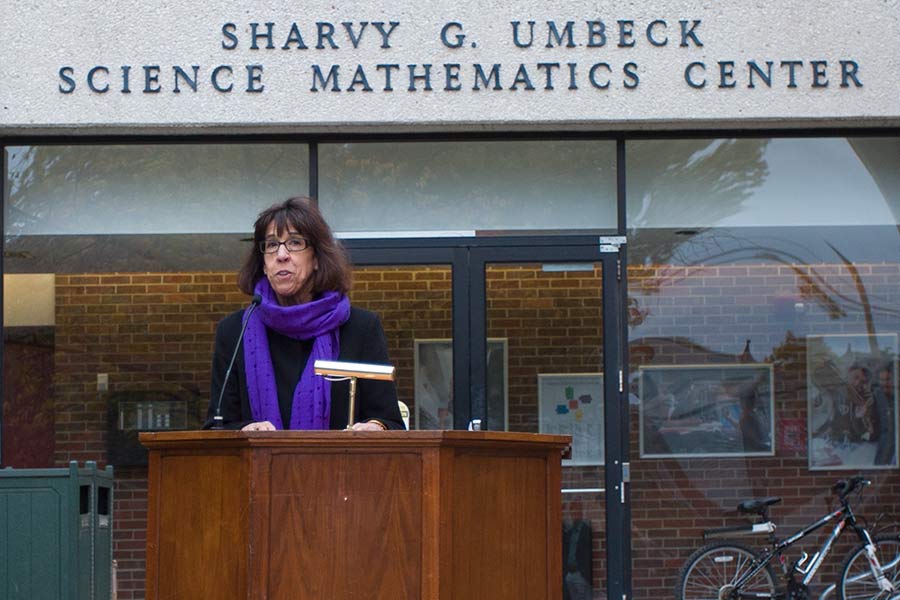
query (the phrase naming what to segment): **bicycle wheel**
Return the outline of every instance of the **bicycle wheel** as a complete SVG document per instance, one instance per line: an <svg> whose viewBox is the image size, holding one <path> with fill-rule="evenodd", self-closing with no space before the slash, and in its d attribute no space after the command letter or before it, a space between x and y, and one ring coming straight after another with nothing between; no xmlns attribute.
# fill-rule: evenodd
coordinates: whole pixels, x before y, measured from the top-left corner
<svg viewBox="0 0 900 600"><path fill-rule="evenodd" d="M869 564L865 546L861 544L852 550L845 560L842 566L838 586L838 600L877 600L900 598L900 536L893 535L877 536L874 540L876 547L876 556L882 568L885 578L895 587L893 592L883 591L881 587L873 574Z"/></svg>
<svg viewBox="0 0 900 600"><path fill-rule="evenodd" d="M734 585L738 579L752 569L756 553L748 547L734 542L718 542L701 547L690 556L680 572L679 582L675 591L676 600L726 600L738 597ZM765 566L741 587L741 593L775 594L776 587L774 575L770 565Z"/></svg>

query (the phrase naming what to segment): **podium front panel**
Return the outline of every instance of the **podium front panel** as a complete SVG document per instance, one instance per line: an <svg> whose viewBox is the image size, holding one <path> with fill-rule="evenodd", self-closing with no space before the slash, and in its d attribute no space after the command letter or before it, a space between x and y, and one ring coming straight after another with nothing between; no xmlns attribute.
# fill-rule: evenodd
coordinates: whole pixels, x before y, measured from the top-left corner
<svg viewBox="0 0 900 600"><path fill-rule="evenodd" d="M419 600L421 586L422 468L420 455L413 453L342 452L302 453L280 451L272 454L268 476L270 514L267 586L268 599L362 598L376 600ZM266 502L265 498L256 497L255 502Z"/></svg>
<svg viewBox="0 0 900 600"><path fill-rule="evenodd" d="M453 476L452 545L453 549L452 600L467 600L473 598L521 600L547 600L549 591L562 585L559 581L549 582L547 549L558 529L558 521L549 529L547 509L547 456L492 455L482 452L459 452L455 459Z"/></svg>
<svg viewBox="0 0 900 600"><path fill-rule="evenodd" d="M233 598L246 598L249 585L247 568L249 551L247 519L249 504L246 463L238 453L223 454L170 454L162 457L157 471L166 475L158 480L158 494L152 495L149 512L157 515L148 519L148 556L158 557L158 562L148 560L147 581L148 597L165 598L202 598L206 600L229 600Z"/></svg>

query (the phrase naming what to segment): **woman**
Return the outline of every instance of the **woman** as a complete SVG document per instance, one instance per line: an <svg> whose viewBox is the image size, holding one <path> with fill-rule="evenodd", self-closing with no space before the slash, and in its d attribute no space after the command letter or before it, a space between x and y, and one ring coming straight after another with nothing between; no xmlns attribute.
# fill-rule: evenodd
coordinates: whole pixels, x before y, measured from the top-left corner
<svg viewBox="0 0 900 600"><path fill-rule="evenodd" d="M330 382L312 372L315 359L383 364L389 362L384 331L376 314L351 306L346 295L350 287L350 267L341 245L336 241L313 200L293 197L262 212L255 223L254 243L238 276L238 287L249 295L258 294L263 300L253 312L240 310L224 318L217 327L211 379L211 400L206 427L211 426L228 365L237 344L245 314L250 314L234 367L225 385L221 410L226 428L259 431L282 429L344 429L348 422L349 382ZM358 379L353 430L404 429L393 382Z"/></svg>

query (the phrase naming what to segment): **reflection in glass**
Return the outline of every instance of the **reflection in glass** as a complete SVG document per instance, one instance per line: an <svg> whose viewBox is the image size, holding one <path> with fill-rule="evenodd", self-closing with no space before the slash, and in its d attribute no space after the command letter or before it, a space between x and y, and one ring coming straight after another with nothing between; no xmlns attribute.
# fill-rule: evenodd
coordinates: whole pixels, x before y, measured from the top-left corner
<svg viewBox="0 0 900 600"><path fill-rule="evenodd" d="M308 147L296 144L242 144L238 145L60 146L34 146L6 148L7 187L4 223L6 240L26 235L151 234L248 232L260 211L276 202L292 196L308 194Z"/></svg>
<svg viewBox="0 0 900 600"><path fill-rule="evenodd" d="M319 199L324 212L335 230L347 234L369 232L471 234L478 230L511 231L540 231L609 229L616 227L615 172L615 142L542 141L538 142L458 142L323 144L319 146Z"/></svg>
<svg viewBox="0 0 900 600"><path fill-rule="evenodd" d="M574 493L565 495L563 499L563 588L563 599L568 600L598 600L606 597L598 581L600 575L604 572L603 555L600 546L602 515L599 503L602 499L602 495L589 493Z"/></svg>
<svg viewBox="0 0 900 600"><path fill-rule="evenodd" d="M627 142L628 176L629 275L628 306L632 417L634 597L652 599L671 593L680 565L700 540L700 530L736 524L727 516L741 500L766 496L795 497L799 488L820 495L805 503L788 502L776 509L780 518L804 522L818 517L826 492L836 479L864 469L873 476L876 490L865 512L873 516L899 503L897 461L896 333L900 330L900 238L897 228L900 202L900 142L897 138L707 139ZM679 526L658 521L662 498L678 512ZM660 569L656 550L659 540L672 540L666 549L673 558ZM836 566L824 565L821 580L828 581ZM741 373L772 373L769 377L740 377Z"/></svg>
<svg viewBox="0 0 900 600"><path fill-rule="evenodd" d="M900 158L900 140L893 138L831 138L785 139L752 138L748 139L711 139L627 142L628 225L632 229L667 228L757 227L790 225L827 226L896 224L900 202L900 180L893 169Z"/></svg>

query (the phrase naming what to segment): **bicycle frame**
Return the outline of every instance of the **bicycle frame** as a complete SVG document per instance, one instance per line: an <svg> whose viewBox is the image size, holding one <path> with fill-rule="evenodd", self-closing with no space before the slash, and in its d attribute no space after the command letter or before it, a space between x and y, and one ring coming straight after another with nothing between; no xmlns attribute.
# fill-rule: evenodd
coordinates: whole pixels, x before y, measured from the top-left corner
<svg viewBox="0 0 900 600"><path fill-rule="evenodd" d="M846 592L846 582L856 583L866 580L862 585L870 586L877 581L878 597L884 592L890 592L893 600L899 600L895 569L899 560L895 538L883 537L889 548L888 565L891 580L886 576L885 567L880 563L876 541L865 526L858 521L851 507L850 495L872 483L862 477L854 477L849 480L838 481L832 488L837 494L841 506L780 541L774 534L775 526L768 518L768 507L779 502L782 498L768 498L742 502L738 507L738 512L757 514L760 518L754 523L738 527L723 527L704 531L704 538L754 534L767 531L767 543L762 549L752 550L740 545L730 546L728 542L711 544L697 550L682 570L682 576L676 592L677 597L684 597L689 581L705 590L713 589L710 585L719 577L710 570L714 563L739 561L730 573L722 571L726 578L716 586L719 600L758 599L783 600L787 598L806 598L809 585L832 550L835 542L848 527L853 530L861 543L845 559L838 585ZM834 525L820 547L811 558L805 551L799 560L790 565L786 564L784 551L809 535L829 524ZM781 567L783 586L777 583L770 564L777 556ZM712 562L702 568L697 577L706 579L699 583L692 580L694 568L708 560ZM757 591L749 592L742 589L751 582ZM765 579L757 581L757 576L765 571ZM757 585L760 581L769 582L762 589ZM726 552L733 547L734 553Z"/></svg>
<svg viewBox="0 0 900 600"><path fill-rule="evenodd" d="M839 519L820 549L814 555L812 561L805 569L801 566L807 557L802 558L796 566L798 572L803 573L802 584L808 585L811 581L829 553L835 541L841 534L849 523L863 543L871 544L871 538L863 527L857 525L855 516L847 502L842 500L842 506L821 518L814 523L798 531L789 537L779 542L774 540L774 536L769 536L774 547L764 549L760 556L754 560L754 567L733 583L736 590L740 590L743 585L763 569L776 557L781 555L783 551L811 533L818 530L833 520ZM765 597L758 594L749 595L738 593L741 597Z"/></svg>

